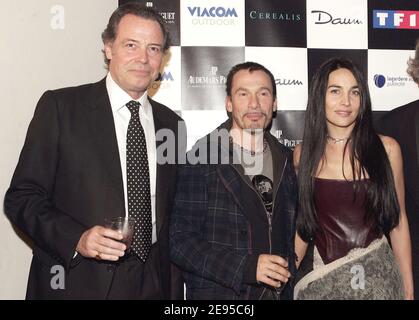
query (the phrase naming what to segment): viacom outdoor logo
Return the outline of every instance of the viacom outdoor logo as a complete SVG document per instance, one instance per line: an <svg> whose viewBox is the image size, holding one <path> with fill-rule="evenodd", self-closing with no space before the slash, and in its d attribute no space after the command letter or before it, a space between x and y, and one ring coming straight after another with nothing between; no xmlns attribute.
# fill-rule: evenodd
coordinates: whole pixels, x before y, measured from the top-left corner
<svg viewBox="0 0 419 320"><path fill-rule="evenodd" d="M188 10L190 14L193 18L192 23L194 25L234 25L236 21L235 18L239 18L235 8L219 7L191 7L187 6Z"/></svg>
<svg viewBox="0 0 419 320"><path fill-rule="evenodd" d="M174 79L171 72L169 71L170 72L165 72L161 73L161 75L160 80L163 81L174 81Z"/></svg>
<svg viewBox="0 0 419 320"><path fill-rule="evenodd" d="M419 11L392 10L373 10L373 28L392 29L419 29Z"/></svg>
<svg viewBox="0 0 419 320"><path fill-rule="evenodd" d="M405 86L407 82L411 82L413 81L410 77L406 76L385 76L381 74L377 74L375 75L374 76L374 82L375 86L379 88L388 87L401 86Z"/></svg>
<svg viewBox="0 0 419 320"><path fill-rule="evenodd" d="M171 72L169 71L167 72L162 72L160 75L160 76L151 86L152 89L157 89L162 88L160 89L165 89L170 87L172 82L174 82L174 78Z"/></svg>

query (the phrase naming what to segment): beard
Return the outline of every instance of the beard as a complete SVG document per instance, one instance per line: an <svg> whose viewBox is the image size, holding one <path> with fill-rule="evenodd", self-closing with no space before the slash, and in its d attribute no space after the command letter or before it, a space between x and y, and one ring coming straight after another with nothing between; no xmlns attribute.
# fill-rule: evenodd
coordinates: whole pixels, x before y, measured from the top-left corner
<svg viewBox="0 0 419 320"><path fill-rule="evenodd" d="M249 131L253 134L257 131L264 130L267 126L267 124L269 120L270 119L268 114L267 113L262 111L258 111L257 113L259 117L256 121L254 121L250 118L248 118L249 113L250 114L255 114L255 112L247 112L242 115L241 116L241 124L242 129L251 130Z"/></svg>

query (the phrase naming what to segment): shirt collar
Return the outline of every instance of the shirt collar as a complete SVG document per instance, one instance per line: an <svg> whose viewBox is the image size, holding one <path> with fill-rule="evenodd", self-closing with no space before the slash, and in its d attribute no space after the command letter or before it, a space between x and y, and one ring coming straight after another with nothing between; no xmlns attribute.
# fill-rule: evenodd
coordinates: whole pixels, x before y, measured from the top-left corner
<svg viewBox="0 0 419 320"><path fill-rule="evenodd" d="M109 71L106 78L106 85L112 110L113 113L117 112L124 108L129 101L133 100L128 93L123 90L113 79ZM135 100L141 104L142 113L140 109L140 111L147 119L151 119L151 106L148 100L148 93L146 90L143 95L139 99Z"/></svg>

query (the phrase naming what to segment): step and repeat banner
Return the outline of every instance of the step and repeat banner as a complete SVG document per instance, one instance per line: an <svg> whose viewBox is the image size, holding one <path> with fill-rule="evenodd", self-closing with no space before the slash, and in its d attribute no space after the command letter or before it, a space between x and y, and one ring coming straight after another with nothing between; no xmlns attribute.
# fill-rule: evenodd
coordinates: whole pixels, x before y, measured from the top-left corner
<svg viewBox="0 0 419 320"><path fill-rule="evenodd" d="M265 65L275 76L278 93L279 110L272 126L272 133L291 148L301 139L309 82L317 67L331 56L341 56L350 58L361 68L368 79L374 111L387 111L419 98L419 92L416 85L406 72L408 58L414 54L415 41L419 36L419 1L407 0L348 0L344 1L328 0L158 0L154 1L137 1L157 10L165 20L172 37L173 45L166 59L161 81L155 82L149 93L157 100L177 111L187 122L189 147L200 137L208 133L226 118L225 105L225 86L227 73L232 66L243 61L254 61ZM130 1L119 0L119 5Z"/></svg>

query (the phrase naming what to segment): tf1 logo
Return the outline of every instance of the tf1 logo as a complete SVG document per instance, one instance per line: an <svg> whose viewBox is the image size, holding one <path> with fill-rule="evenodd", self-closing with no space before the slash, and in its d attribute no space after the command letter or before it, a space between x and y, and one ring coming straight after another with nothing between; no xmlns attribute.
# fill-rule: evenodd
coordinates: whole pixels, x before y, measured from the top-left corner
<svg viewBox="0 0 419 320"><path fill-rule="evenodd" d="M419 29L419 11L392 10L373 10L373 28L394 29Z"/></svg>

